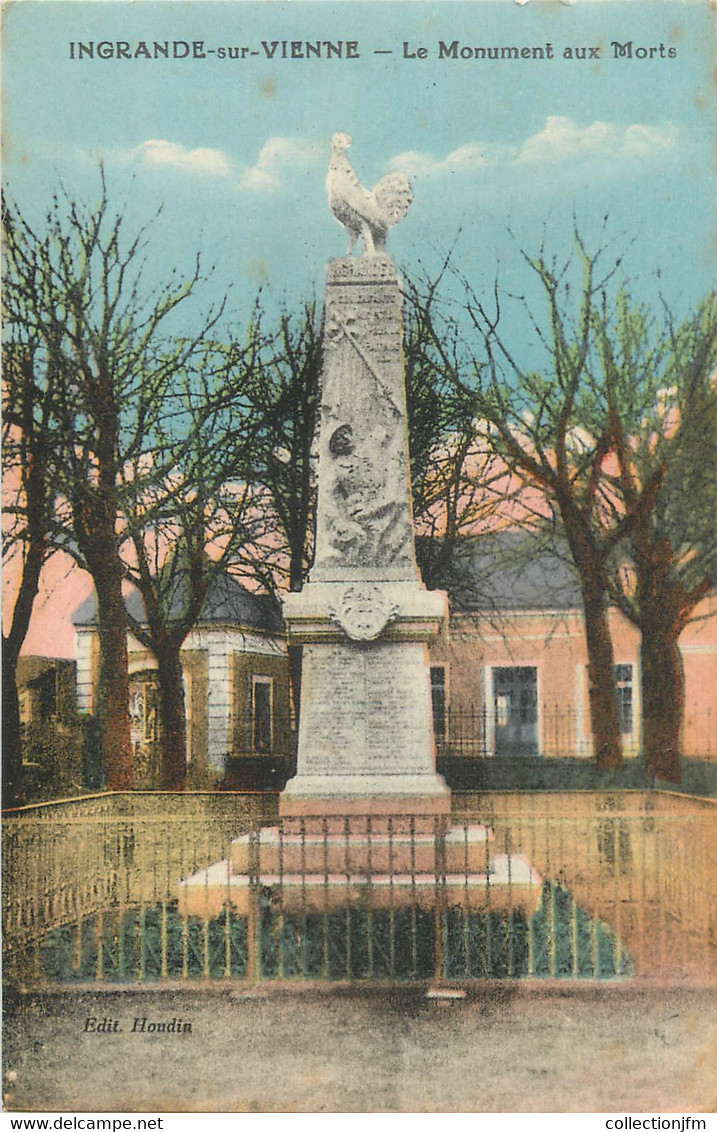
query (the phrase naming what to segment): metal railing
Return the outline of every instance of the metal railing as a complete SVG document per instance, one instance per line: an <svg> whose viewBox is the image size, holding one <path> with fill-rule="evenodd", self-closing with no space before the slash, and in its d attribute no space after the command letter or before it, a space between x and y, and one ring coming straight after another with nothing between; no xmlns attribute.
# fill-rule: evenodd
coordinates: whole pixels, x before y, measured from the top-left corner
<svg viewBox="0 0 717 1132"><path fill-rule="evenodd" d="M667 983L717 979L717 855L714 803L674 794L628 792L544 795L506 794L455 798L452 818L277 819L275 799L235 795L111 795L25 809L5 817L3 828L3 913L5 978L21 985L134 983L223 979L327 979L333 981L468 980L478 978L656 979Z"/></svg>
<svg viewBox="0 0 717 1132"><path fill-rule="evenodd" d="M494 710L485 706L451 706L434 711L434 734L439 755L471 758L498 757L512 758L549 757L578 757L589 758L593 755L589 718L572 709L553 704L535 704L519 718L504 727ZM710 710L695 711L687 707L683 727L684 752L687 756L717 760L717 713ZM634 719L630 732L622 735L623 753L628 756L640 754L639 727Z"/></svg>

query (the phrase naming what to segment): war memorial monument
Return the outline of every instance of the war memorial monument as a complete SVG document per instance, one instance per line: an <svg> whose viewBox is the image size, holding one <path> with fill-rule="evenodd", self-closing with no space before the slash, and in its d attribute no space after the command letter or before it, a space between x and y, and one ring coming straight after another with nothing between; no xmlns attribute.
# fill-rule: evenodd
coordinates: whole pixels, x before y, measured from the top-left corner
<svg viewBox="0 0 717 1132"><path fill-rule="evenodd" d="M372 899L433 904L440 886L441 901L481 908L487 895L494 909L504 897L533 911L540 893L540 880L525 858L491 853L492 831L481 825L451 827L449 789L436 771L427 646L448 615L446 594L424 588L415 559L402 340L402 285L385 247L387 231L406 215L412 199L409 183L400 172L385 176L370 193L362 187L344 152L352 141L345 133L334 135L327 182L330 209L350 234L349 254L329 262L325 306L315 562L303 590L284 597L284 615L289 643L303 645L297 772L279 798L279 824L235 839L230 858L181 881L180 905L187 911L230 901L239 911L250 912L251 886L280 886L283 907L332 907L363 898L370 884ZM364 253L350 255L359 239Z"/></svg>

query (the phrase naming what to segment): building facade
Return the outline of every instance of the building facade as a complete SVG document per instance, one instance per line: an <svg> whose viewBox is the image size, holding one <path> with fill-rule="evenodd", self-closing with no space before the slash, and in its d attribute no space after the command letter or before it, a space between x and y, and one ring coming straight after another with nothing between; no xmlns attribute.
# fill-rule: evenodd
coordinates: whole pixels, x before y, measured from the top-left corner
<svg viewBox="0 0 717 1132"><path fill-rule="evenodd" d="M592 754L588 693L587 650L579 589L568 563L551 553L520 554L514 536L504 535L497 539L466 540L448 580L451 596L451 622L431 649L431 680L437 745L453 754L517 758L534 756L591 758ZM685 675L684 755L717 759L717 597L712 594L701 605L679 639ZM624 756L633 758L641 753L641 712L640 633L616 608L608 611L614 654L614 677Z"/></svg>
<svg viewBox="0 0 717 1132"><path fill-rule="evenodd" d="M77 714L75 666L70 659L41 656L20 656L18 663L17 678L19 702L22 751L22 773L27 795L36 798L71 796L82 791L86 774L81 722Z"/></svg>
<svg viewBox="0 0 717 1132"><path fill-rule="evenodd" d="M264 597L254 594L225 574L213 581L197 623L188 635L181 651L187 732L187 786L209 788L224 781L234 760L286 758L291 751L292 737L287 655L281 619ZM160 779L160 729L156 657L128 633L131 735L134 752L134 780L136 786L158 786ZM75 612L77 699L78 710L92 717L96 712L99 683L99 644L96 623L96 603L93 595ZM127 597L128 607L138 621L142 619L143 605L136 591Z"/></svg>
<svg viewBox="0 0 717 1132"><path fill-rule="evenodd" d="M450 591L451 618L430 648L429 663L434 732L438 757L508 760L553 758L590 759L592 754L588 697L587 653L579 593L568 565L550 554L520 557L506 535L499 540L467 540L442 587ZM226 575L215 580L199 619L182 649L187 735L187 786L195 788L234 786L280 787L293 766L296 732L291 702L287 648L282 620L273 606ZM99 655L95 599L91 596L75 611L75 663L44 657L22 657L19 678L26 775L35 796L54 796L103 787L98 733ZM717 762L717 594L706 598L680 638L686 684L683 752L687 757ZM130 709L136 787L158 787L161 751L156 659L133 636L129 635ZM627 759L641 756L642 693L639 632L614 608L608 612L614 646L615 682L624 753ZM142 603L135 592L126 599L134 616L141 619Z"/></svg>

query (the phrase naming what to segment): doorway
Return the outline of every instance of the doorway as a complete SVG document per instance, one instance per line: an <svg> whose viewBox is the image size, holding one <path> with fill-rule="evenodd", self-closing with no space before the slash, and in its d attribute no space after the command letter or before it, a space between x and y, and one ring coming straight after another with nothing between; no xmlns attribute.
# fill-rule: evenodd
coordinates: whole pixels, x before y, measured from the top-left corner
<svg viewBox="0 0 717 1132"><path fill-rule="evenodd" d="M496 756L511 758L532 757L538 755L538 715L537 668L530 666L493 667L494 752Z"/></svg>

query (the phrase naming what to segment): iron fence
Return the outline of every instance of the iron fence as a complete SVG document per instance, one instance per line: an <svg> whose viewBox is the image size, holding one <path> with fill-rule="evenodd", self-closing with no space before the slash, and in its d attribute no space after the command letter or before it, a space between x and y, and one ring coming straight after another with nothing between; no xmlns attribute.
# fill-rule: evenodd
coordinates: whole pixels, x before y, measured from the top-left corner
<svg viewBox="0 0 717 1132"><path fill-rule="evenodd" d="M3 908L5 977L20 985L153 983L162 981L327 979L332 981L652 978L668 983L717 978L717 859L714 803L668 793L506 794L456 798L451 818L309 818L277 820L275 800L244 796L111 795L52 806L31 807L5 818Z"/></svg>
<svg viewBox="0 0 717 1132"><path fill-rule="evenodd" d="M515 715L503 719L495 706L446 706L434 703L434 732L438 754L445 757L485 758L577 757L592 758L593 752L588 715L557 704L530 704ZM683 745L685 756L717 760L717 714L710 709L697 711L687 707L683 724ZM641 754L639 719L630 713L630 729L622 735L623 752L627 757Z"/></svg>

